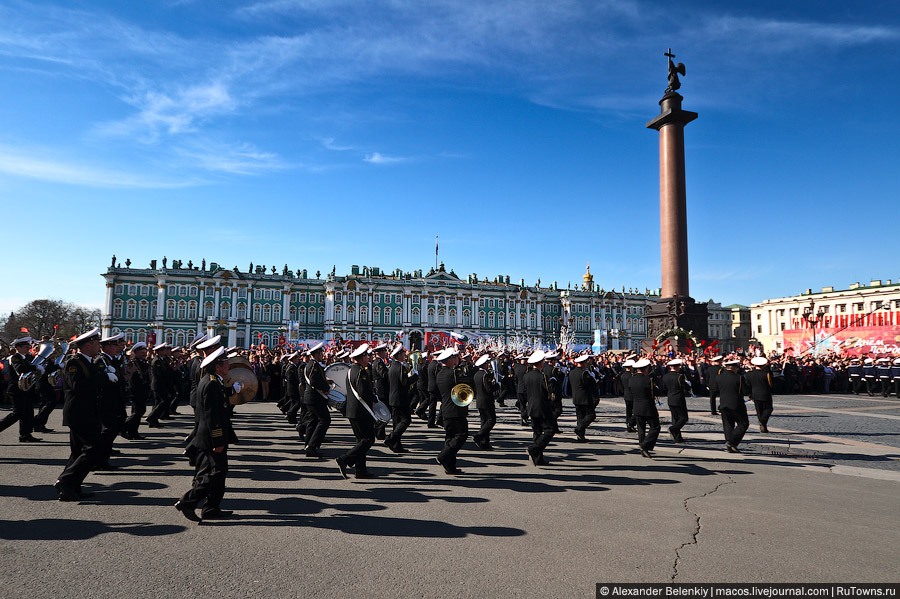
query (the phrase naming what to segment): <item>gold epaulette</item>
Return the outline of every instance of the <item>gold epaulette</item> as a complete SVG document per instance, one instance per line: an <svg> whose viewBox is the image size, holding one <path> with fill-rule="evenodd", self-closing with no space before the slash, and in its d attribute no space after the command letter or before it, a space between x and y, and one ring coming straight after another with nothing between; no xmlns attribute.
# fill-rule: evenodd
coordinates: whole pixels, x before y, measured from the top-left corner
<svg viewBox="0 0 900 599"><path fill-rule="evenodd" d="M216 428L211 430L211 435L213 438L220 437L224 435L223 429L219 428Z"/></svg>
<svg viewBox="0 0 900 599"><path fill-rule="evenodd" d="M217 380L218 377L214 374L210 374L209 377L210 381L214 381Z"/></svg>

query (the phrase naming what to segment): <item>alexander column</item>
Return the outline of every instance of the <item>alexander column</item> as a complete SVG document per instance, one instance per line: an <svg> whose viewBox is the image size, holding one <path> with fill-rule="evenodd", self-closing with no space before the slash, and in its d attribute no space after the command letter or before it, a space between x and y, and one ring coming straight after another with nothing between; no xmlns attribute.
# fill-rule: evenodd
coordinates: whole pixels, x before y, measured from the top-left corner
<svg viewBox="0 0 900 599"><path fill-rule="evenodd" d="M659 103L661 110L660 115L648 123L647 127L658 131L660 135L660 232L662 287L660 298L651 306L647 315L647 338L652 339L666 331L677 328L686 329L699 339L706 339L708 335L708 311L706 303L698 304L690 297L689 288L684 139L684 126L698 117L697 113L681 109L683 97L675 91L680 88L679 74L685 76L685 67L683 63L673 64L674 55L670 49L665 55L668 60L668 85Z"/></svg>

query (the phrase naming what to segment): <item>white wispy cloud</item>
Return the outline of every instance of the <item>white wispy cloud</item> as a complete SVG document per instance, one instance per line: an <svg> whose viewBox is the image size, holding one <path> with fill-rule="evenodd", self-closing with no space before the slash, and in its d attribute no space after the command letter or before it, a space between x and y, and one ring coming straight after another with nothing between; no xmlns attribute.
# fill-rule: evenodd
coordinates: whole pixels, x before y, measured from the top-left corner
<svg viewBox="0 0 900 599"><path fill-rule="evenodd" d="M363 160L368 163L380 165L393 164L405 162L409 161L409 158L390 156L384 155L378 152L374 152L369 154L366 154Z"/></svg>
<svg viewBox="0 0 900 599"><path fill-rule="evenodd" d="M895 41L900 39L900 29L881 25L866 25L754 18L746 17L720 16L706 19L701 28L702 33L709 41L722 40L726 41L741 40L741 46L752 41L753 54L762 53L783 53L803 49L813 50L829 47L861 46L874 43Z"/></svg>
<svg viewBox="0 0 900 599"><path fill-rule="evenodd" d="M176 148L176 152L187 159L198 167L205 170L231 174L248 175L277 170L282 170L289 167L276 153L260 151L251 144L229 145L208 143L202 144L195 143L189 146Z"/></svg>
<svg viewBox="0 0 900 599"><path fill-rule="evenodd" d="M34 155L24 154L20 149L0 146L0 172L8 175L50 182L93 187L124 188L182 188L203 184L201 180L192 177L183 180L150 177L146 175L94 166L84 162L53 157L50 151L36 151Z"/></svg>
<svg viewBox="0 0 900 599"><path fill-rule="evenodd" d="M334 138L330 137L320 139L320 142L324 148L329 149L327 150L342 152L354 150L357 149L352 146L343 145L337 144Z"/></svg>

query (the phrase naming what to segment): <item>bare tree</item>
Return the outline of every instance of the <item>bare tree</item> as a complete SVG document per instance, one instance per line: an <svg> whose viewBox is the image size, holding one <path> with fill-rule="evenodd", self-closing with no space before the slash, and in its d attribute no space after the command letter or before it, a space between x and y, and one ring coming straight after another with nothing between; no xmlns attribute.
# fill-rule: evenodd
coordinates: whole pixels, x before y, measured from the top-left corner
<svg viewBox="0 0 900 599"><path fill-rule="evenodd" d="M66 338L79 334L100 324L100 311L75 305L71 303L53 299L39 299L30 302L21 308L0 319L0 329L5 340L9 341L24 334L38 339L45 335Z"/></svg>

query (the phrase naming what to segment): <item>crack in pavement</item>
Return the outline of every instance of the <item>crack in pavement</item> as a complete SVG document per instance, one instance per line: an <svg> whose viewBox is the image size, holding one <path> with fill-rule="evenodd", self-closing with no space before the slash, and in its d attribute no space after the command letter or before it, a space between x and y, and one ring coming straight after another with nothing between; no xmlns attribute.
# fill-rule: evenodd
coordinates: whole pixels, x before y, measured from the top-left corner
<svg viewBox="0 0 900 599"><path fill-rule="evenodd" d="M689 541L680 545L675 551L675 556L670 581L675 584L678 573L678 568L681 557L680 553L685 547L697 544L697 538L701 530L700 514L690 510L687 503L694 499L700 499L711 496L719 490L723 486L736 483L736 480L730 475L726 475L728 480L717 485L711 490L702 494L689 497L684 500L683 505L684 509L695 518L695 529L692 533Z"/></svg>

